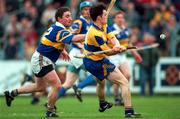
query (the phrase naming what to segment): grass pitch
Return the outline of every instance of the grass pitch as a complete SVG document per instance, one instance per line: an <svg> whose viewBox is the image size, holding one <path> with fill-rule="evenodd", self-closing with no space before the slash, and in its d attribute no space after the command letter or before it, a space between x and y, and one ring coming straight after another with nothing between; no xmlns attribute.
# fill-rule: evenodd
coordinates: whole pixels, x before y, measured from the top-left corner
<svg viewBox="0 0 180 119"><path fill-rule="evenodd" d="M60 99L57 103L57 104L59 119L120 119L124 118L124 112L123 107L116 107L114 106L110 109L102 113L98 112L98 100L96 96L85 96L84 94L83 99L83 103L78 102L76 98L72 96L68 96ZM142 113L143 119L180 119L180 96L175 95L177 96L160 96L148 97L132 96L133 98L133 104L135 108L136 111ZM45 113L45 109L43 105L46 101L46 97L41 97L41 102L37 105L32 105L30 104L31 98L29 97L17 97L13 102L11 107L7 107L5 104L5 100L4 97L0 97L0 119L43 119L45 118L44 113ZM107 100L113 102L113 98L108 96Z"/></svg>

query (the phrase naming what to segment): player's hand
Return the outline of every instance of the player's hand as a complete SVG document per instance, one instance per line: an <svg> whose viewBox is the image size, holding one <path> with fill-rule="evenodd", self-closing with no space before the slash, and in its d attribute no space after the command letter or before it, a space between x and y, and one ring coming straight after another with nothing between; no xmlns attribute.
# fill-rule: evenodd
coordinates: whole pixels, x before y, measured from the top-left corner
<svg viewBox="0 0 180 119"><path fill-rule="evenodd" d="M142 61L142 57L138 54L135 56L134 57L136 61L136 63L141 63Z"/></svg>
<svg viewBox="0 0 180 119"><path fill-rule="evenodd" d="M115 52L121 52L126 50L126 47L122 46L114 46L112 50Z"/></svg>
<svg viewBox="0 0 180 119"><path fill-rule="evenodd" d="M70 58L67 52L65 51L67 50L63 50L60 55L60 59L61 59L65 61L70 61Z"/></svg>

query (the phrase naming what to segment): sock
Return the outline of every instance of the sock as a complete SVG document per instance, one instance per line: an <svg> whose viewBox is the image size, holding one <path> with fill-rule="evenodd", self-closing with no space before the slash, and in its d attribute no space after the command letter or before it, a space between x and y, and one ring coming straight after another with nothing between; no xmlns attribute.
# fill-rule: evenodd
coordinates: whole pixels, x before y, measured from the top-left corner
<svg viewBox="0 0 180 119"><path fill-rule="evenodd" d="M61 87L60 91L59 89L58 99L63 96L64 96L67 90L68 89L66 89L63 87Z"/></svg>
<svg viewBox="0 0 180 119"><path fill-rule="evenodd" d="M47 104L47 108L46 106L48 112L55 112L55 108L54 107L56 106L52 106L52 107Z"/></svg>
<svg viewBox="0 0 180 119"><path fill-rule="evenodd" d="M89 75L76 86L81 89L82 89L87 86L93 84L97 83L96 82L94 79L93 75Z"/></svg>
<svg viewBox="0 0 180 119"><path fill-rule="evenodd" d="M12 97L16 97L18 94L18 90L16 89L12 91L11 90L11 95Z"/></svg>
<svg viewBox="0 0 180 119"><path fill-rule="evenodd" d="M134 114L134 109L132 108L125 108L125 115L128 114Z"/></svg>

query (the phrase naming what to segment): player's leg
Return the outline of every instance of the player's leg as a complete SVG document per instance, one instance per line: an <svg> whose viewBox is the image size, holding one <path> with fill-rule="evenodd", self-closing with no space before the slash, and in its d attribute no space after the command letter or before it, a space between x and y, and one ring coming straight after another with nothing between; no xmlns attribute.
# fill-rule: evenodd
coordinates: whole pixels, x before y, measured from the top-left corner
<svg viewBox="0 0 180 119"><path fill-rule="evenodd" d="M125 117L138 117L141 115L136 113L135 113L131 103L131 96L128 80L126 78L117 67L116 69L115 67L114 71L109 74L108 79L109 80L116 84L121 86L123 100L124 100L125 113Z"/></svg>
<svg viewBox="0 0 180 119"><path fill-rule="evenodd" d="M105 83L104 79L106 78L109 73L109 72L113 71L115 66L111 63L110 63L108 59L104 58L104 59L97 61L95 61L85 58L84 57L83 62L85 67L87 71L88 71L93 75L96 77L97 83L97 93L99 100L99 110L100 112L104 112L105 110L110 108L112 107L112 103L107 102L105 99Z"/></svg>
<svg viewBox="0 0 180 119"><path fill-rule="evenodd" d="M114 98L115 106L120 106L124 105L122 97L119 91L120 86L117 84L113 84L113 92Z"/></svg>
<svg viewBox="0 0 180 119"><path fill-rule="evenodd" d="M112 82L111 82L108 80L106 80L106 94L107 96L111 96L112 95L111 91L111 87L113 87Z"/></svg>
<svg viewBox="0 0 180 119"><path fill-rule="evenodd" d="M106 101L105 98L105 80L99 81L101 80L96 79L97 83L96 91L99 99L99 111L102 112L103 112L107 109L111 108L113 105L113 104Z"/></svg>
<svg viewBox="0 0 180 119"><path fill-rule="evenodd" d="M81 102L83 101L82 98L81 92L83 88L89 85L94 84L96 83L95 79L93 75L89 74L85 79L80 82L79 82L77 86L75 85L73 85L73 89L78 100ZM85 68L84 65L81 65L80 68L81 69L85 71L87 70Z"/></svg>
<svg viewBox="0 0 180 119"><path fill-rule="evenodd" d="M82 100L82 96L81 93L82 89L90 85L95 84L96 84L96 82L93 75L89 75L85 78L87 79L85 79L80 82L79 82L77 86L75 84L73 87L75 94L78 100L81 102L84 100Z"/></svg>
<svg viewBox="0 0 180 119"><path fill-rule="evenodd" d="M119 69L129 82L130 78L130 73L129 64L127 60L124 61L120 64L118 68L119 68ZM123 99L122 98L120 94L119 93L119 85L115 84L113 86L114 97L115 99L115 105L117 106L124 105Z"/></svg>
<svg viewBox="0 0 180 119"><path fill-rule="evenodd" d="M59 91L59 93L58 98L59 98L65 95L66 91L73 86L78 77L79 69L76 69L73 65L69 65L67 70L66 79L64 83Z"/></svg>
<svg viewBox="0 0 180 119"><path fill-rule="evenodd" d="M47 108L46 117L57 117L55 108L55 104L57 99L59 90L60 90L61 84L61 83L57 74L55 70L53 70L47 74L43 77L43 81L44 79L49 85L50 87L51 85L51 89L48 95L48 99Z"/></svg>
<svg viewBox="0 0 180 119"><path fill-rule="evenodd" d="M129 62L127 60L125 61L121 64L120 65L118 68L119 68L119 69L126 78L128 81L129 81L131 77L130 70Z"/></svg>
<svg viewBox="0 0 180 119"><path fill-rule="evenodd" d="M91 85L96 83L94 76L90 74L91 75L88 75L85 79L78 83L77 88L82 90L84 88L87 86Z"/></svg>
<svg viewBox="0 0 180 119"><path fill-rule="evenodd" d="M7 106L11 106L12 99L13 101L14 99L14 98L20 94L23 94L35 92L39 92L45 90L46 85L44 81L40 78L37 78L36 76L36 82L28 85L25 85L17 89L12 90L11 92L7 91L4 92L6 100L6 102ZM39 83L40 82L42 83Z"/></svg>

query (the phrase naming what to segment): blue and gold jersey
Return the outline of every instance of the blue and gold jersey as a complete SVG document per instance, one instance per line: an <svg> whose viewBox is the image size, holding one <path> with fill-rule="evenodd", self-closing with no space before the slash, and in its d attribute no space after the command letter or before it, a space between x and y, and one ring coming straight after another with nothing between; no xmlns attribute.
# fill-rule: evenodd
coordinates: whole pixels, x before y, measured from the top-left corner
<svg viewBox="0 0 180 119"><path fill-rule="evenodd" d="M48 57L50 59L54 62L58 59L61 52L65 45L65 44L69 44L71 43L71 39L72 39L74 35L64 27L61 23L57 22L51 26L43 35L41 38L40 44L39 45L37 49L38 52L44 56Z"/></svg>
<svg viewBox="0 0 180 119"><path fill-rule="evenodd" d="M128 29L126 28L120 29L118 25L116 24L114 24L111 29L112 29L113 32L118 40L119 40L120 44L126 47L129 45L129 36L130 34Z"/></svg>
<svg viewBox="0 0 180 119"><path fill-rule="evenodd" d="M99 27L97 27L94 23L89 29L86 35L84 46L84 53L85 55L92 52L100 51L104 50L108 50L111 48L107 45L108 41L108 40L113 39L111 38L115 37L113 33L110 28L105 25L103 29L99 29ZM104 54L100 54L98 55L93 55L85 57L88 58L94 61L102 60L102 59L106 57L106 55Z"/></svg>
<svg viewBox="0 0 180 119"><path fill-rule="evenodd" d="M80 18L76 20L75 20L70 29L71 29L71 31L75 34L86 34L91 24L90 21L89 21L82 16L80 16ZM72 43L72 47L78 48L78 46L76 46L76 45Z"/></svg>

